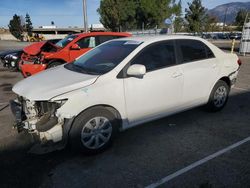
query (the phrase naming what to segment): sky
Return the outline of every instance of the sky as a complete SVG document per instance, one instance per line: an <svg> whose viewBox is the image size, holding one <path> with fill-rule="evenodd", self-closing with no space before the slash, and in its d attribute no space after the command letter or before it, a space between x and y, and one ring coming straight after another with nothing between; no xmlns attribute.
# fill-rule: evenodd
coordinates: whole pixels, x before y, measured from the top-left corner
<svg viewBox="0 0 250 188"><path fill-rule="evenodd" d="M70 26L72 27L76 26L81 27L83 26L83 15L82 0L0 0L0 27L7 27L10 19L12 18L14 14L25 16L27 12L30 16L34 27L49 25L51 24L51 21L54 21L55 25L59 27L66 27ZM99 23L99 16L96 10L100 4L100 0L87 0L87 6L88 24L95 24ZM218 5L231 2L237 2L237 0L203 0L202 2L205 7L209 9L216 7ZM187 7L187 2L191 2L191 0L182 0L182 4L183 10ZM241 0L238 2L246 2L250 1L250 0Z"/></svg>

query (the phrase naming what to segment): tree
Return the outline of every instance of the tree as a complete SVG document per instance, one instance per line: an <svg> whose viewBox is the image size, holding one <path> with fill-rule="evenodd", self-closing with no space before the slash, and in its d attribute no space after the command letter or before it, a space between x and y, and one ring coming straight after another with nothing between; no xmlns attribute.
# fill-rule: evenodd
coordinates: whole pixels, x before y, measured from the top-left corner
<svg viewBox="0 0 250 188"><path fill-rule="evenodd" d="M150 28L159 27L162 25L163 25L165 19L171 16L171 12L169 11L168 10L170 4L170 0L139 0L137 3L136 15L137 23L137 28L141 28L143 25L146 29Z"/></svg>
<svg viewBox="0 0 250 188"><path fill-rule="evenodd" d="M238 27L239 30L242 30L245 20L246 16L248 12L247 10L243 9L242 9L238 11L235 19L235 23Z"/></svg>
<svg viewBox="0 0 250 188"><path fill-rule="evenodd" d="M158 28L164 26L164 21L166 18L170 18L173 14L176 15L181 15L181 2L180 0L178 4L176 4L176 0L138 0L137 3L136 17L137 19L137 28L141 28L143 24L146 29L149 28L153 28L157 26Z"/></svg>
<svg viewBox="0 0 250 188"><path fill-rule="evenodd" d="M175 4L175 0L101 0L100 4L100 8L97 10L100 15L100 21L105 27L114 31L120 30L120 27L122 30L133 29L141 29L142 27L146 28L154 28L163 26L165 19L170 17L173 12L174 12L176 8Z"/></svg>
<svg viewBox="0 0 250 188"><path fill-rule="evenodd" d="M174 21L174 32L181 32L185 25L185 23L183 17L179 16L177 16Z"/></svg>
<svg viewBox="0 0 250 188"><path fill-rule="evenodd" d="M175 18L173 23L174 25L174 31L176 32L180 32L183 28L185 25L184 19L183 19L182 15L182 11L181 0L177 3L179 4L175 4L175 1L171 2L173 3L172 12L172 14L175 14Z"/></svg>
<svg viewBox="0 0 250 188"><path fill-rule="evenodd" d="M206 21L207 17L206 13L206 9L202 6L202 4L201 0L193 0L192 3L188 3L188 9L185 10L186 13L185 18L186 19L188 23L187 27L190 32L194 32L201 33L204 28Z"/></svg>
<svg viewBox="0 0 250 188"><path fill-rule="evenodd" d="M219 27L217 25L218 22L217 17L213 16L207 15L205 19L204 31L209 32L213 32L219 30Z"/></svg>
<svg viewBox="0 0 250 188"><path fill-rule="evenodd" d="M117 31L129 29L133 28L133 27L135 23L135 2L132 0L101 0L100 4L100 8L97 10L100 15L100 21L104 26L105 27L113 31Z"/></svg>
<svg viewBox="0 0 250 188"><path fill-rule="evenodd" d="M32 36L33 27L32 24L31 19L28 13L27 12L25 19L25 29L28 35L28 36Z"/></svg>
<svg viewBox="0 0 250 188"><path fill-rule="evenodd" d="M24 28L21 22L21 20L20 16L19 16L15 14L11 20L10 21L8 26L9 28L9 30L14 37L22 41L23 39L23 34Z"/></svg>

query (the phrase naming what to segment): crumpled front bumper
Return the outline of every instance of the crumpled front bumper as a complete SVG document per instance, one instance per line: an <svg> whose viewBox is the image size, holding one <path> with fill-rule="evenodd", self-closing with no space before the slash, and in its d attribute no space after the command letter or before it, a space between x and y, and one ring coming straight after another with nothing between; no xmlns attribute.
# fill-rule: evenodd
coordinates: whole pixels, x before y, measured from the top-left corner
<svg viewBox="0 0 250 188"><path fill-rule="evenodd" d="M41 132L36 130L37 131L32 131L28 133L32 133L34 139L36 140L33 145L29 152L39 154L47 153L53 151L63 149L66 145L68 141L69 132L71 128L74 118L70 118L72 119L64 119L64 121L60 123L59 122L49 130ZM14 127L16 128L18 132L21 132L25 130L30 130L27 128L29 128L28 124L24 123L27 122L27 118L24 112L22 104L21 105L22 101L12 100L10 102L10 107L15 119ZM50 122L49 120L48 123Z"/></svg>
<svg viewBox="0 0 250 188"><path fill-rule="evenodd" d="M21 132L24 128L24 124L23 122L26 118L24 111L23 113L22 105L14 100L11 100L10 102L10 106L13 116L14 114L15 120L14 127L16 128L18 132Z"/></svg>

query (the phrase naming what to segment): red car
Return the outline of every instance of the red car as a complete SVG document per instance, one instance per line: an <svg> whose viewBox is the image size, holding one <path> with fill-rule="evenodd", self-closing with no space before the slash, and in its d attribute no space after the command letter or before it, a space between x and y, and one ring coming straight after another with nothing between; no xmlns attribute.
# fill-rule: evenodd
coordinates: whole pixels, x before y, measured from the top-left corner
<svg viewBox="0 0 250 188"><path fill-rule="evenodd" d="M19 64L21 70L24 77L27 77L49 68L57 66L66 63L73 62L76 58L90 50L92 48L106 41L118 38L132 36L128 33L112 32L91 32L89 33L75 34L67 36L67 37L61 40L55 44L48 42L41 42L28 46L23 49L24 53L22 54L20 63Z"/></svg>

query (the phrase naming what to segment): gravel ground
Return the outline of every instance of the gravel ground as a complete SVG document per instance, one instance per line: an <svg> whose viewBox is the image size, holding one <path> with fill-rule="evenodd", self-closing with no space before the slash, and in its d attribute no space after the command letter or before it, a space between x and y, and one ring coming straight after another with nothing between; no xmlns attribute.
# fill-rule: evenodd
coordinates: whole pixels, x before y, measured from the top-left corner
<svg viewBox="0 0 250 188"><path fill-rule="evenodd" d="M221 112L215 113L207 113L202 108L198 108L135 127L119 134L112 147L106 151L98 155L90 156L72 153L67 149L43 155L33 155L27 153L32 139L24 133L18 134L12 128L12 116L8 107L0 111L0 187L52 187L58 188L67 187L143 187L155 182L168 175L192 163L245 138L250 136L250 57L241 57L243 62L235 89L232 90L228 104ZM161 186L164 187L250 187L250 142L247 143L177 177ZM14 83L22 79L21 73L12 72L0 67L0 109L11 99L16 96L10 91ZM6 48L1 46L2 44L0 40L0 49Z"/></svg>

